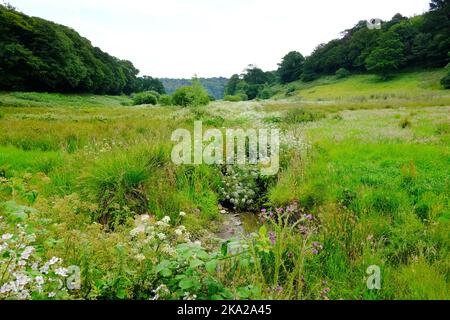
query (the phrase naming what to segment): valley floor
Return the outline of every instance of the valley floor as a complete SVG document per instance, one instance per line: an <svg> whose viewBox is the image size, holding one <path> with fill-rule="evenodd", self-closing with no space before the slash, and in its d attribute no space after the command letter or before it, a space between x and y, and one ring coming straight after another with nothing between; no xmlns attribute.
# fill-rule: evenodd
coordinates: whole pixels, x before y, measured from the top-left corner
<svg viewBox="0 0 450 320"><path fill-rule="evenodd" d="M282 92L271 101L218 102L200 108L126 106L128 97L65 96L30 93L0 94L0 282L0 298L73 299L409 299L450 299L450 212L449 208L450 148L450 94L434 86L428 74L421 74L421 91L405 80L400 92L375 86L375 91L344 89L353 84L363 86L371 79L352 79L306 88L299 86L294 97L286 97ZM277 128L281 130L280 173L274 177L260 177L253 168L210 166L175 166L170 159L172 132L179 128L193 129L194 121L202 121L207 128ZM223 243L224 215L234 214L233 206L238 212L252 212L256 219L244 222L246 236L233 241L231 229L244 230L239 221L225 230L227 242ZM70 265L79 267L81 272L79 287L56 288L51 282L61 278L66 284ZM371 290L368 285L370 266L380 268L381 289ZM28 277L21 287L13 286L18 274Z"/></svg>

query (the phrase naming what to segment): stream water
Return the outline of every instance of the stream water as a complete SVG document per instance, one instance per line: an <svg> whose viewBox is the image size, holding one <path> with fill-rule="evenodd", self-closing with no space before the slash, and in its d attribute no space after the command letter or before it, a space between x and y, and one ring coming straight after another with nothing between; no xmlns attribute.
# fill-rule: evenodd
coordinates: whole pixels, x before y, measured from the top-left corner
<svg viewBox="0 0 450 320"><path fill-rule="evenodd" d="M224 219L219 234L218 232L218 237L225 240L228 240L232 238L241 238L254 232L257 232L261 225L259 220L257 214L253 213L226 213L222 215Z"/></svg>

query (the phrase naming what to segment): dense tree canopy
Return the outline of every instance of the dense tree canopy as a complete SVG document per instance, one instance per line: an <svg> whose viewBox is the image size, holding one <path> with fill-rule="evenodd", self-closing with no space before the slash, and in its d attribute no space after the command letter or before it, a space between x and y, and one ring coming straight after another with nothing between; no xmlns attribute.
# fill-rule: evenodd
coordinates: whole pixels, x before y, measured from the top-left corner
<svg viewBox="0 0 450 320"><path fill-rule="evenodd" d="M281 83L287 83L299 80L303 70L303 66L305 59L301 53L295 51L291 51L287 55L283 57L282 61L279 65L278 72L279 79Z"/></svg>
<svg viewBox="0 0 450 320"><path fill-rule="evenodd" d="M374 29L368 28L367 21L360 21L353 27L343 32L341 38L332 40L327 43L318 45L311 55L305 58L298 52L293 51L284 56L276 73L278 82L284 84L299 80L312 81L324 75L335 75L339 78L344 78L353 73L361 73L370 72L378 74L385 80L390 75L407 67L419 68L442 67L449 63L450 39L450 0L432 0L430 4L430 11L422 15L409 18L398 14L394 15L390 21L383 21L380 29ZM272 77L275 72L266 72L253 66L249 66L242 75L233 75L226 88L225 93L230 101L238 100L240 95L244 95L250 99L259 98L265 98L270 92L267 86L273 83ZM450 75L441 80L444 87L449 87Z"/></svg>
<svg viewBox="0 0 450 320"><path fill-rule="evenodd" d="M93 47L89 40L82 37L75 31L67 27L42 19L28 16L17 11L13 7L0 5L0 90L7 90L48 91L53 92L85 92L103 94L117 94L124 93L129 94L136 91L151 90L161 91L162 85L145 77L141 79L137 78L138 71L130 61L122 60L113 57L96 47Z"/></svg>
<svg viewBox="0 0 450 320"><path fill-rule="evenodd" d="M305 61L302 79L311 80L320 75L334 74L339 68L344 68L352 72L362 72L371 71L376 72L384 76L392 71L407 67L444 67L448 62L447 54L450 50L450 13L448 0L433 0L430 5L430 11L422 15L409 18L397 14L389 21L383 22L381 30L367 28L366 21L361 21L352 28L344 32L342 38L333 40L326 44L319 45L316 49Z"/></svg>
<svg viewBox="0 0 450 320"><path fill-rule="evenodd" d="M222 99L224 96L224 90L227 83L228 79L221 77L215 77L211 78L198 78L202 86L207 90L210 95L216 99ZM181 87L188 86L192 85L192 79L181 79L163 78L159 79L162 83L167 93L171 94Z"/></svg>
<svg viewBox="0 0 450 320"><path fill-rule="evenodd" d="M380 74L384 79L388 77L390 73L394 72L402 67L406 60L404 50L405 52L405 44L401 41L399 36L393 32L389 32L382 35L379 40L379 46L375 48L367 58L366 63L367 70L376 73Z"/></svg>

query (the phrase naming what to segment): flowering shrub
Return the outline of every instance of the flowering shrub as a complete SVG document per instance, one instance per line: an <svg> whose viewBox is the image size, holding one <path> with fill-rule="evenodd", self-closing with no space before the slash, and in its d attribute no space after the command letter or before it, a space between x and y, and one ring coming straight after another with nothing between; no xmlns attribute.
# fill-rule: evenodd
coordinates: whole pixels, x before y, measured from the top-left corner
<svg viewBox="0 0 450 320"><path fill-rule="evenodd" d="M241 167L228 165L223 168L222 175L222 185L219 190L222 204L227 207L231 208L236 211L253 211L257 210L265 199L265 195L270 178L264 177L260 175L260 169L256 166L251 166Z"/></svg>
<svg viewBox="0 0 450 320"><path fill-rule="evenodd" d="M6 233L6 227L0 219L0 226L0 299L65 299L70 297L65 285L69 270L63 266L63 262L61 258L53 257L48 261L44 261L40 258L34 245L37 237L32 233L27 232L27 226L17 224L16 229L16 234Z"/></svg>
<svg viewBox="0 0 450 320"><path fill-rule="evenodd" d="M128 254L126 270L134 270L126 273L126 278L119 283L107 284L117 287L110 288L103 286L100 291L115 291L115 298L126 299L136 298L143 299L183 299L187 300L200 299L224 299L233 297L233 293L214 277L221 258L221 252L210 253L204 249L199 241L192 241L189 233L181 223L186 213L181 212L175 222L167 216L158 221L154 217L147 215L138 216L135 221L133 229L129 232L129 243L131 247ZM114 274L104 277L111 279L120 279L115 269Z"/></svg>

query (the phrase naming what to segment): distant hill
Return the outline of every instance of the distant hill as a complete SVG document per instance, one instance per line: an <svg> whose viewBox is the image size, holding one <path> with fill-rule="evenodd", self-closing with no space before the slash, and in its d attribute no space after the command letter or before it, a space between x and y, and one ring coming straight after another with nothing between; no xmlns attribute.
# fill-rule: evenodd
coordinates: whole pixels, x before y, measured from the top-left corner
<svg viewBox="0 0 450 320"><path fill-rule="evenodd" d="M218 99L222 99L224 96L224 90L227 83L229 79L222 77L215 77L213 78L199 78L201 83L214 98ZM191 79L180 79L162 78L158 79L163 83L165 89L168 94L172 94L174 91L183 86L187 86L191 85Z"/></svg>

